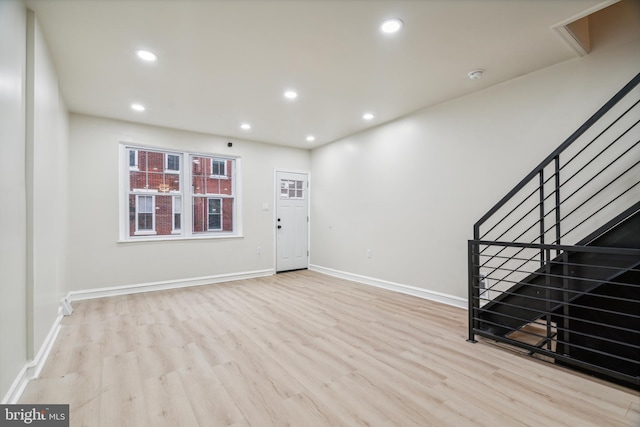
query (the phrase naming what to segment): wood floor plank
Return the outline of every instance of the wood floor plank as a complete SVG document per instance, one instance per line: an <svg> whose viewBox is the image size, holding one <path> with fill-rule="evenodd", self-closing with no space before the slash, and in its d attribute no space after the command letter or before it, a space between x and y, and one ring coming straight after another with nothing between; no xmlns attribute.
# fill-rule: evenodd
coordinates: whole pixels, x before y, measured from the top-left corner
<svg viewBox="0 0 640 427"><path fill-rule="evenodd" d="M174 371L155 377L146 378L143 382L143 388L145 407L145 417L146 425L156 427L193 426L198 426L199 424L190 404L189 396L185 393L180 376Z"/></svg>
<svg viewBox="0 0 640 427"><path fill-rule="evenodd" d="M523 427L640 426L640 393L529 357L525 353L481 339L476 345L466 342L467 311L415 297L338 279L307 270L268 277L204 286L74 302L74 313L63 320L61 331L39 379L29 382L21 401L25 403L69 403L71 410L71 426L178 426L182 427L357 426L460 426Z"/></svg>

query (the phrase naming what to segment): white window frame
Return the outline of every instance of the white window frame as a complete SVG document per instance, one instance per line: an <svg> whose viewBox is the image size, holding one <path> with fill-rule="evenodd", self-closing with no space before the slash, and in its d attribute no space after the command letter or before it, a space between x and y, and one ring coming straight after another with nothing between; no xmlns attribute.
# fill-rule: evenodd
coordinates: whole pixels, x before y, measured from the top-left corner
<svg viewBox="0 0 640 427"><path fill-rule="evenodd" d="M155 196L150 194L135 194L135 228L134 235L156 235L156 226L155 203ZM139 215L142 213L147 214L151 213L151 229L139 229ZM151 212L141 212L140 207L140 197L148 198L147 197L151 198Z"/></svg>
<svg viewBox="0 0 640 427"><path fill-rule="evenodd" d="M206 197L207 203L207 231L221 231L223 228L223 199L222 197ZM215 214L219 216L220 224L219 228L210 228L210 217L211 215L209 203L213 200L219 201L219 213Z"/></svg>
<svg viewBox="0 0 640 427"><path fill-rule="evenodd" d="M168 152L164 154L164 173L180 174L182 168L181 167L182 162L181 161L181 156L180 154ZM173 156L178 158L178 169L170 169L169 166L169 156Z"/></svg>
<svg viewBox="0 0 640 427"><path fill-rule="evenodd" d="M227 160L229 159L223 158L217 158L211 157L209 163L211 174L209 175L211 178L228 179L227 172ZM221 163L224 169L222 174L215 174L213 173L214 167L213 168L214 162L219 163Z"/></svg>
<svg viewBox="0 0 640 427"><path fill-rule="evenodd" d="M172 213L171 211L172 219L172 234L181 234L183 226L182 227L183 221L183 210L182 195L172 196ZM175 215L179 213L180 215L180 228L175 228L176 220ZM175 211L179 208L179 212Z"/></svg>
<svg viewBox="0 0 640 427"><path fill-rule="evenodd" d="M138 150L133 148L129 148L131 149L128 149L128 158L129 170L133 170L135 171L139 170L138 161ZM133 154L134 158L134 163L132 166L131 161L131 154Z"/></svg>
<svg viewBox="0 0 640 427"><path fill-rule="evenodd" d="M120 177L119 181L120 205L119 237L118 242L123 243L165 240L217 239L243 238L242 189L241 157L202 152L188 152L128 142L120 142ZM161 152L165 154L165 166L168 158L167 154L180 155L180 171L175 171L180 180L180 191L172 191L168 193L160 193L156 189L140 188L131 189L129 180L132 172L140 169L130 167L130 151L135 151L135 161L139 162L138 155L139 151ZM193 157L202 157L224 162L224 176L212 176L219 179L228 179L229 168L227 164L228 160L233 160L232 177L232 196L221 194L195 194L192 187L193 180L191 162ZM221 214L221 230L215 230L194 232L193 227L193 198L202 196L206 199L213 198L220 199ZM131 236L130 209L129 204L130 196L153 196L153 231L147 230L137 230L138 225L137 208L138 198L135 199L136 209L134 232ZM173 196L171 221L172 225L171 234L157 235L156 212L156 196L169 196ZM233 231L221 231L224 226L222 209L226 198L233 198ZM181 200L181 230L175 229L175 207L176 199ZM208 204L207 200L207 220L206 229L208 230ZM173 171L164 171L168 173Z"/></svg>

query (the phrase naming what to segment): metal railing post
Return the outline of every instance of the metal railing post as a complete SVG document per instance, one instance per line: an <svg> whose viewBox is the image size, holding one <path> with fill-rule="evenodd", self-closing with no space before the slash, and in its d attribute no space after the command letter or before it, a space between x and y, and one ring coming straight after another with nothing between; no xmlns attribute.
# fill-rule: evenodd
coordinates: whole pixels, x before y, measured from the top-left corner
<svg viewBox="0 0 640 427"><path fill-rule="evenodd" d="M545 215L544 210L544 169L541 169L539 173L539 195L540 199L539 204L539 217L540 230L539 243L544 245L545 241L544 237L545 233L545 223L544 219ZM544 268L545 262L545 252L541 248L540 253L540 266Z"/></svg>
<svg viewBox="0 0 640 427"><path fill-rule="evenodd" d="M476 343L474 330L477 328L476 313L479 307L479 287L476 279L479 278L479 245L474 241L469 241L468 244L468 306L468 342ZM477 235L478 232L477 227L473 235Z"/></svg>
<svg viewBox="0 0 640 427"><path fill-rule="evenodd" d="M570 321L569 317L570 313L569 300L569 276L568 253L565 251L562 258L563 268L563 286L563 332L562 337L564 354L570 355L570 330L569 332L570 325Z"/></svg>
<svg viewBox="0 0 640 427"><path fill-rule="evenodd" d="M561 242L561 216L560 207L561 203L560 190L561 183L560 176L560 155L558 154L555 158L555 227L556 235L555 244L560 246ZM560 255L560 250L556 250L556 255Z"/></svg>

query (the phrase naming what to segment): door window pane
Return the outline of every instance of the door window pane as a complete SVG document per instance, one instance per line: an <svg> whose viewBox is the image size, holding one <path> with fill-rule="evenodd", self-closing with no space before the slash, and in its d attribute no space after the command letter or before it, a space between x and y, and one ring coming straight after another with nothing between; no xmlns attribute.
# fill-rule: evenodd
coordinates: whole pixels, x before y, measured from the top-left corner
<svg viewBox="0 0 640 427"><path fill-rule="evenodd" d="M281 198L286 199L304 199L304 181L298 180L292 180L282 179L280 184Z"/></svg>

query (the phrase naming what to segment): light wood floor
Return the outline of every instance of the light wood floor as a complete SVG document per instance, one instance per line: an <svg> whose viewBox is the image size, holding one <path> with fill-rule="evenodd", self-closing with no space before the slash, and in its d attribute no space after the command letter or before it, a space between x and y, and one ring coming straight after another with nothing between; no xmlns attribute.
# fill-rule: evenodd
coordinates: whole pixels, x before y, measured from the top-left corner
<svg viewBox="0 0 640 427"><path fill-rule="evenodd" d="M492 426L536 426L607 427L640 425L640 394L485 342L466 343L466 311L413 297L350 282L303 270L264 278L176 290L75 302L73 315L64 319L62 330L40 378L28 384L22 403L70 403L72 426L111 427L178 426L182 427L253 426Z"/></svg>

